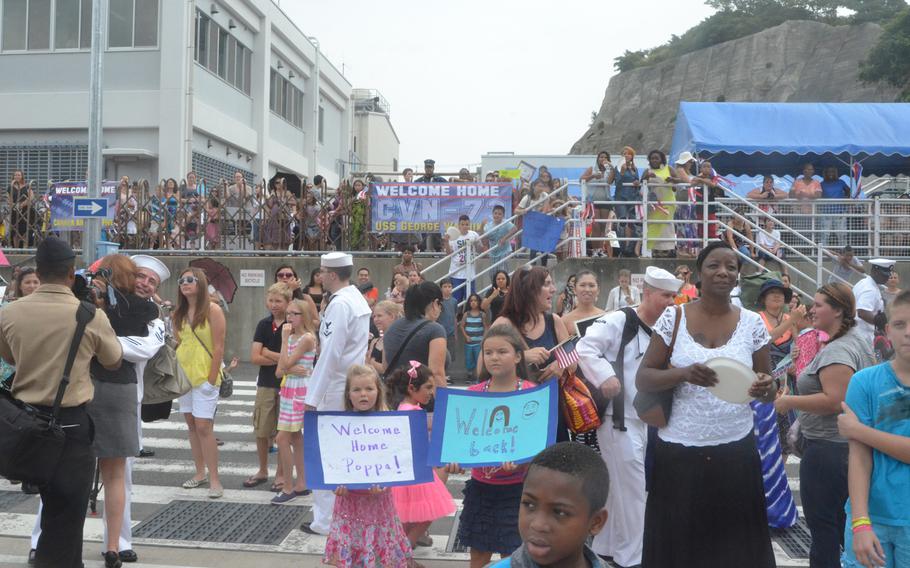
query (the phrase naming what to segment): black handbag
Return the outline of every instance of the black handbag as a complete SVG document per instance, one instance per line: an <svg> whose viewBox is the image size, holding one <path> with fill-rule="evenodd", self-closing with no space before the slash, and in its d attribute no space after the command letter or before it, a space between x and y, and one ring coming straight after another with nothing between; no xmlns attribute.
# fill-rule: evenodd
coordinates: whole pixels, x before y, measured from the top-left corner
<svg viewBox="0 0 910 568"><path fill-rule="evenodd" d="M77 324L67 357L62 377L56 394L51 413L14 398L11 391L7 389L0 390L0 476L13 480L18 480L38 486L48 485L58 466L65 442L65 433L58 421L59 410L67 387L70 381L70 373L87 324L94 318L96 306L82 301L76 313Z"/></svg>

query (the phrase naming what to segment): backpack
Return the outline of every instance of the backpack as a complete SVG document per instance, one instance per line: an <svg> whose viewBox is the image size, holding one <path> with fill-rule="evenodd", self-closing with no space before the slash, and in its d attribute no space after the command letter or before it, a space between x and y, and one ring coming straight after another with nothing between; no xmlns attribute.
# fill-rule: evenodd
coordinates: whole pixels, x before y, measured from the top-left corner
<svg viewBox="0 0 910 568"><path fill-rule="evenodd" d="M614 427L625 432L624 410L624 385L623 369L624 365L624 351L628 344L637 336L639 327L644 326L633 307L625 307L620 310L625 313L626 317L616 361L611 362L623 389L612 401L614 406L613 419ZM611 401L605 398L599 389L582 377L597 408L598 415L603 418ZM576 372L581 376L580 370Z"/></svg>
<svg viewBox="0 0 910 568"><path fill-rule="evenodd" d="M766 281L773 280L781 281L781 274L776 271L764 271L748 276L740 277L740 283L741 291L740 300L744 309L755 311L762 309L758 304L758 298L761 287Z"/></svg>

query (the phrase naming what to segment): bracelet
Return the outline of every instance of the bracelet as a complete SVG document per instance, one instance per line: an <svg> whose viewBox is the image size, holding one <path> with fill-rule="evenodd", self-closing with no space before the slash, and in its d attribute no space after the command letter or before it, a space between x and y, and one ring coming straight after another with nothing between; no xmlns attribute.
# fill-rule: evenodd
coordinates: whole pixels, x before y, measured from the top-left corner
<svg viewBox="0 0 910 568"><path fill-rule="evenodd" d="M873 528L870 523L869 525L864 524L853 528L852 532L854 533L852 534L857 534L861 532L873 532Z"/></svg>
<svg viewBox="0 0 910 568"><path fill-rule="evenodd" d="M851 525L854 530L862 526L871 526L871 521L869 517L860 517L853 520Z"/></svg>

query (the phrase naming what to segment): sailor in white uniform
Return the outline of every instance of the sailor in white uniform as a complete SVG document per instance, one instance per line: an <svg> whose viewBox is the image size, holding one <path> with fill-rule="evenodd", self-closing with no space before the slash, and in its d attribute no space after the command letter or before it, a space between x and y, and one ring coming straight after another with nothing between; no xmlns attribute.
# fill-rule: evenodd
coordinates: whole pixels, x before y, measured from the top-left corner
<svg viewBox="0 0 910 568"><path fill-rule="evenodd" d="M148 324L148 335L143 337L119 337L123 353L123 359L134 363L137 380L137 427L141 446L142 436L141 415L144 386L143 377L147 363L163 347L165 339L165 323L160 317ZM159 259L145 255L136 255L131 258L138 267L135 294L152 302L160 285L170 277L170 271ZM136 562L138 558L132 546L131 521L132 471L134 456L126 460L125 479L125 502L118 547L120 560L124 562ZM36 549L38 539L41 533L40 522L42 511L39 503L39 510L32 536L31 548ZM107 542L107 523L103 523L104 531L103 542Z"/></svg>
<svg viewBox="0 0 910 568"><path fill-rule="evenodd" d="M349 253L333 252L321 256L322 286L331 296L319 329L320 355L311 376L306 398L306 411L344 411L344 394L347 372L352 365L362 363L365 359L369 339L370 307L356 286L350 284L353 268L353 258ZM313 494L313 521L302 525L301 530L310 534L328 535L334 506L334 492L317 489Z"/></svg>
<svg viewBox="0 0 910 568"><path fill-rule="evenodd" d="M642 357L650 342L651 328L666 308L674 304L674 298L684 283L665 270L655 267L647 267L641 304L635 308L626 308L604 315L590 326L578 345L579 365L588 381L600 389L604 396L611 401L597 435L602 457L607 465L611 485L606 506L609 513L607 525L594 539L593 550L600 555L612 557L614 562L624 568L641 565L646 500L645 477L645 452L647 444L647 427L639 418L632 404L636 393L635 379ZM628 342L623 346L623 336L629 324Z"/></svg>
<svg viewBox="0 0 910 568"><path fill-rule="evenodd" d="M881 290L881 286L885 284L890 276L895 261L881 258L869 260L871 267L869 273L852 288L856 301L857 316L856 329L866 340L869 347L873 346L876 324L883 328L885 323L885 305Z"/></svg>

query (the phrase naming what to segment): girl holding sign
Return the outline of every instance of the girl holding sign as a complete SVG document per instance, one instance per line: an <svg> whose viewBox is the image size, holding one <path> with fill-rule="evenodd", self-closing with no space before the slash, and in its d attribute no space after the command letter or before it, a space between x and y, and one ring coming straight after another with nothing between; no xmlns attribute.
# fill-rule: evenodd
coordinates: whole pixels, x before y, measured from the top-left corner
<svg viewBox="0 0 910 568"><path fill-rule="evenodd" d="M522 486L527 467L507 462L498 467L472 468L472 478L465 484L463 507L457 538L470 549L471 568L480 568L490 563L493 553L498 553L504 558L512 554L522 543L518 528L518 518L522 492ZM483 366L480 383L470 386L468 390L483 392L509 392L535 387L527 380L528 372L524 357L525 343L513 326L505 324L493 326L485 335L482 344ZM453 474L460 470L458 464L449 464L448 471Z"/></svg>
<svg viewBox="0 0 910 568"><path fill-rule="evenodd" d="M413 549L417 547L418 541L425 533L433 521L451 514L455 512L455 504L443 481L435 474L432 482L415 485L392 487L392 493L398 514ZM417 361L410 361L410 369L400 368L387 380L390 407L402 411L419 411L430 402L434 391L433 375L428 368ZM428 416L428 427L432 425Z"/></svg>
<svg viewBox="0 0 910 568"><path fill-rule="evenodd" d="M391 492L376 485L368 490L350 490L340 485L335 491L336 497L331 526L322 562L341 568L368 566L380 566L386 568L401 568L419 566L411 560L412 549L396 512ZM387 410L382 382L374 369L364 365L353 365L348 372L344 396L345 410L349 412L374 412Z"/></svg>
<svg viewBox="0 0 910 568"><path fill-rule="evenodd" d="M311 493L305 486L302 428L307 387L315 362L317 343L314 321L318 316L311 304L298 299L291 302L286 312L287 322L282 327L282 345L276 372L277 376L283 376L280 391L277 443L279 452L279 465L284 469L282 476L287 482L282 490L270 501L274 504L284 504ZM292 484L294 467L297 471L296 483Z"/></svg>

